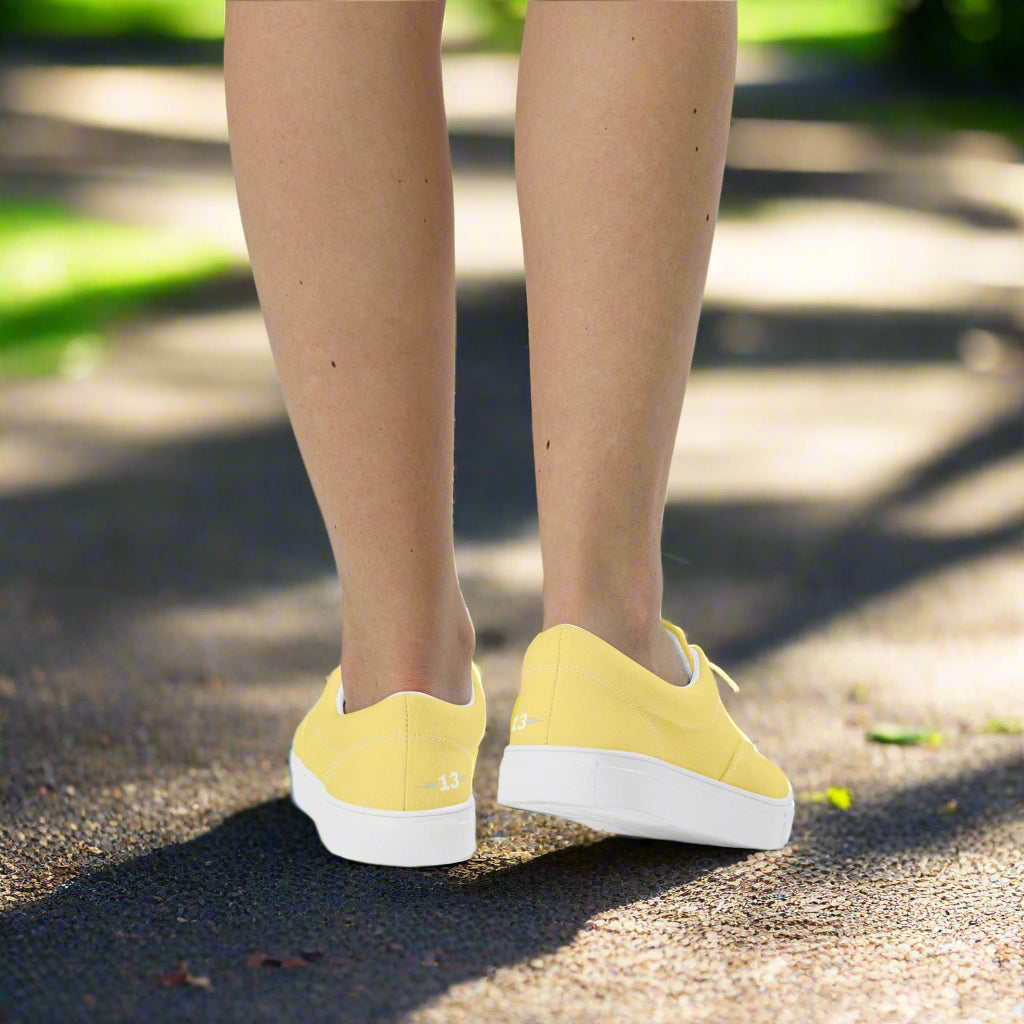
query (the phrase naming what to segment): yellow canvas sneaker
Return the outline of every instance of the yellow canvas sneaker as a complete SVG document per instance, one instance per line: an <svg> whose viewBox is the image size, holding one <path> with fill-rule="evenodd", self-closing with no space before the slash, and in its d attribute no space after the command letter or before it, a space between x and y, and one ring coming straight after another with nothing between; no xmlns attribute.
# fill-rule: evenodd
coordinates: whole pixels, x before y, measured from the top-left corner
<svg viewBox="0 0 1024 1024"><path fill-rule="evenodd" d="M785 774L762 754L725 711L713 673L720 673L735 690L737 685L674 625L662 617L661 623L677 641L692 678L685 687L668 683L602 639L579 626L561 623L538 634L525 652L520 692L513 708L510 736L499 770L498 802L513 807L561 816L599 830L623 835L754 849L778 849L788 841L794 813L794 792Z"/></svg>
<svg viewBox="0 0 1024 1024"><path fill-rule="evenodd" d="M479 667L472 662L473 699L467 705L456 705L420 692L401 691L357 712L345 713L340 665L328 677L320 698L298 726L289 755L293 803L313 819L323 843L332 854L367 863L400 866L421 866L451 863L468 859L476 849L475 806L472 788L477 754L487 718Z"/></svg>

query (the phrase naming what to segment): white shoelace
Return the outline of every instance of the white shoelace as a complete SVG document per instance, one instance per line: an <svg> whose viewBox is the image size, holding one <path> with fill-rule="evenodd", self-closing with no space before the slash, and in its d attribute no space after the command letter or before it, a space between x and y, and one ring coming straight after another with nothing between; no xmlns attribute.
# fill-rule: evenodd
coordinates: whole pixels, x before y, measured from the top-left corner
<svg viewBox="0 0 1024 1024"><path fill-rule="evenodd" d="M690 650L690 658L685 657L682 645L675 633L666 627L667 630L687 668L689 669L689 660L693 661L693 669L690 670L692 680L692 671L698 667L698 655L694 645L687 643L687 646ZM724 669L709 660L705 653L704 658L710 668L716 673L738 694L739 690L738 685Z"/></svg>

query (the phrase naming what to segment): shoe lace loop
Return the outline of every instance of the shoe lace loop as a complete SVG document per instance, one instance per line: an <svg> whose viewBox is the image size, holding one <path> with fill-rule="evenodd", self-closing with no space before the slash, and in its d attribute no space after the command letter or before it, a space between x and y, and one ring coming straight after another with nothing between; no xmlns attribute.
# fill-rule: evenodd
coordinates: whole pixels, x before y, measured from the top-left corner
<svg viewBox="0 0 1024 1024"><path fill-rule="evenodd" d="M739 693L739 686L731 677L728 673L719 666L708 659L706 659L709 667L723 679L731 687L734 692Z"/></svg>

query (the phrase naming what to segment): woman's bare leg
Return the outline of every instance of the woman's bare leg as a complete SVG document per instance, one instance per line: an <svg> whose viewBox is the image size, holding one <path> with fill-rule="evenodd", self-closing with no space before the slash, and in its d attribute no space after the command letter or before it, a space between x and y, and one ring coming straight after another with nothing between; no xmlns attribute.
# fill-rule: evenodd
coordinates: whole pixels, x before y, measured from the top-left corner
<svg viewBox="0 0 1024 1024"><path fill-rule="evenodd" d="M686 681L677 653L660 622L663 592L661 537L669 469L691 358L720 195L735 73L736 4L707 0L533 0L528 7L519 71L516 123L516 172L527 282L534 443L544 572L544 628L567 621L587 628L672 683Z"/></svg>
<svg viewBox="0 0 1024 1024"><path fill-rule="evenodd" d="M332 544L342 589L342 668L348 711L361 709L398 690L418 689L461 704L471 698L470 662L476 646L473 627L456 577L452 527L455 336L454 223L451 167L441 80L440 38L445 2L340 3L227 0L224 59L230 147L242 221L264 318L288 413Z"/></svg>

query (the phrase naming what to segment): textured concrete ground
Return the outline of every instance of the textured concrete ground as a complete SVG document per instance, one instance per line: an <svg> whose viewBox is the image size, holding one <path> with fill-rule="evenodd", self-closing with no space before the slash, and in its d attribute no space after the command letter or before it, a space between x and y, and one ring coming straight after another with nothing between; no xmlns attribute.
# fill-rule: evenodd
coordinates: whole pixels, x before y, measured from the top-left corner
<svg viewBox="0 0 1024 1024"><path fill-rule="evenodd" d="M755 853L620 839L495 806L496 772L524 648L540 625L540 571L530 445L525 300L503 225L514 210L506 92L453 127L461 213L456 499L457 553L489 701L489 729L476 779L480 848L466 865L413 871L373 868L331 858L286 798L286 752L292 731L334 661L338 599L327 542L282 409L249 277L126 324L110 357L87 377L0 385L0 1022L116 1021L905 1022L1024 1020L1024 744L1020 735L984 731L997 719L1024 715L1024 377L1011 339L1021 307L1008 270L1021 255L1018 194L990 183L1019 179L1020 163L974 137L903 158L893 140L870 134L876 161L834 169L853 152L845 139L830 171L756 168L759 160L799 162L797 150L758 145L769 85L753 81L738 91L736 161L727 174L726 201L761 204L758 217L724 218L674 461L664 532L666 608L742 686L722 695L743 728L788 771L800 796L791 844L779 852ZM5 181L115 205L134 188L125 168L55 158L45 142L66 129L76 110L16 113L38 132L5 165ZM237 231L224 144L177 144L143 125L88 129L80 110L77 132L115 132L128 165L179 155L183 169L205 160L209 222ZM898 747L867 742L864 730L885 720L941 730L941 746ZM788 254L781 299L742 259L749 245ZM851 791L849 810L808 797L830 786ZM500 63L452 64L452 75L505 74ZM907 266L881 298L871 268ZM465 214L466 207L500 226L492 237ZM127 202L125 217L152 216L145 203ZM180 959L195 983L172 983ZM247 966L260 953L282 966Z"/></svg>

